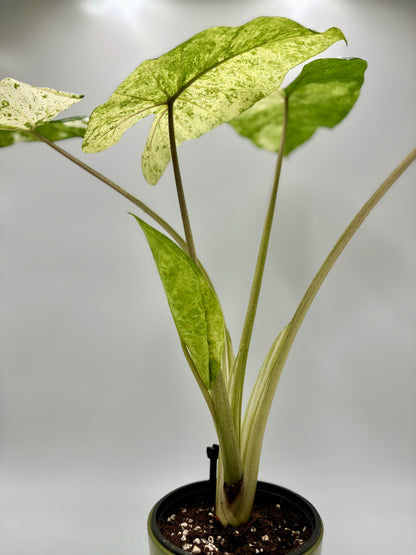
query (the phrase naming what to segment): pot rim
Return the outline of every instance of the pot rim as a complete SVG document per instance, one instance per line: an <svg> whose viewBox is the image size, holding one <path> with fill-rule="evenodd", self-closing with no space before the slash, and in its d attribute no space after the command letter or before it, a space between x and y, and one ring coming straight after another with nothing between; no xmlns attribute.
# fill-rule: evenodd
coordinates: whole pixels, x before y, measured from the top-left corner
<svg viewBox="0 0 416 555"><path fill-rule="evenodd" d="M162 535L159 529L158 522L162 512L168 511L172 509L183 501L188 500L193 496L197 496L203 493L208 493L215 500L215 489L211 480L195 482L179 487L162 497L155 505L149 514L148 523L148 527L149 535L165 549L167 553L171 553L175 555L189 555L189 553L174 545ZM306 499L297 493L282 486L279 486L268 482L258 481L257 485L256 494L257 499L271 494L278 496L296 507L301 511L307 514L312 526L312 535L303 545L296 550L296 555L307 555L311 549L319 545L323 535L323 525L321 517L315 507Z"/></svg>

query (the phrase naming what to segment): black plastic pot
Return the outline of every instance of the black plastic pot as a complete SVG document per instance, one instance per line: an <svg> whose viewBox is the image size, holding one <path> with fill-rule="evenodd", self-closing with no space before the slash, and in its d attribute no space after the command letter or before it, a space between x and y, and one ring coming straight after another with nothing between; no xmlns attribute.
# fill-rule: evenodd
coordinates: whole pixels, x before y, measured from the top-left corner
<svg viewBox="0 0 416 555"><path fill-rule="evenodd" d="M211 466L211 476L210 480L197 482L183 486L173 491L158 501L151 511L148 520L148 532L151 555L189 555L188 553L170 543L161 533L158 524L162 518L170 515L176 511L177 507L204 498L213 504L215 497L215 482ZM317 511L311 503L296 493L285 488L264 482L258 482L255 502L270 501L274 503L294 506L302 513L309 522L313 533L310 538L294 552L294 555L321 555L323 528L322 521Z"/></svg>

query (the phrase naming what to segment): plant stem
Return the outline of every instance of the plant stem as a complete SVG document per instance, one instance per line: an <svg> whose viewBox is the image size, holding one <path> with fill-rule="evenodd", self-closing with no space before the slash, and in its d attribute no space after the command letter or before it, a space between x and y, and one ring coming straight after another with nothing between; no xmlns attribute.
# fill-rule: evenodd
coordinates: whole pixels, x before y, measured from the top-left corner
<svg viewBox="0 0 416 555"><path fill-rule="evenodd" d="M138 207L160 225L183 249L187 248L184 240L167 222L145 204L118 185L96 170L83 162L33 129L30 133L40 140L71 161L113 189Z"/></svg>
<svg viewBox="0 0 416 555"><path fill-rule="evenodd" d="M221 370L211 385L211 394L214 411L214 423L216 427L220 448L223 471L223 480L226 486L232 486L237 484L241 481L242 475L242 468L239 444L234 426L228 394L227 388L224 378L223 371Z"/></svg>
<svg viewBox="0 0 416 555"><path fill-rule="evenodd" d="M290 324L289 336L295 336L312 302L324 280L332 267L352 237L375 206L403 173L416 159L416 147L393 171L363 206L344 231L325 260L310 284L296 311ZM293 339L288 341L291 345Z"/></svg>
<svg viewBox="0 0 416 555"><path fill-rule="evenodd" d="M197 263L197 257L192 233L190 221L185 198L179 164L175 136L174 125L173 102L168 104L168 122L169 136L171 155L178 199L185 235L188 253L194 262Z"/></svg>
<svg viewBox="0 0 416 555"><path fill-rule="evenodd" d="M269 243L275 208L282 163L284 154L288 113L288 101L286 96L284 96L284 113L282 133L277 159L273 186L264 225L251 291L237 357L234 371L232 375L232 383L230 389L232 393L231 404L236 424L240 428L242 399L244 379L249 349L257 308Z"/></svg>
<svg viewBox="0 0 416 555"><path fill-rule="evenodd" d="M36 130L26 131L30 133L40 140L74 163L110 187L137 206L163 228L176 242L184 251L188 251L188 247L186 241L168 223L149 207L121 187L99 172L86 164L39 133ZM197 264L212 288L215 291L214 287L205 269L198 259Z"/></svg>

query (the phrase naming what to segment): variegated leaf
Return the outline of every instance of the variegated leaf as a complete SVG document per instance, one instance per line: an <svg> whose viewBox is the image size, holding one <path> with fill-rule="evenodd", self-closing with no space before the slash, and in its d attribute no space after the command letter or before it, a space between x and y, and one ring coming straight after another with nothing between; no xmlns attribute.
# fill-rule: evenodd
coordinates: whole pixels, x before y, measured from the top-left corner
<svg viewBox="0 0 416 555"><path fill-rule="evenodd" d="M67 109L75 103L82 99L84 95L76 95L47 88L35 87L18 81L11 78L5 78L0 83L0 129L13 130L33 130L40 125L50 121L60 112Z"/></svg>
<svg viewBox="0 0 416 555"><path fill-rule="evenodd" d="M144 117L153 114L154 120L144 151L142 161L143 172L149 183L156 185L170 159L168 120L168 109L173 111L176 144L197 137L223 123L232 120L251 106L278 88L289 70L324 50L337 41L344 39L342 32L334 27L322 33L312 31L289 19L277 17L261 17L239 27L218 27L203 31L159 58L143 62L116 90L106 103L100 106L93 112L83 143L83 149L87 152L98 152L115 144L127 129Z"/></svg>

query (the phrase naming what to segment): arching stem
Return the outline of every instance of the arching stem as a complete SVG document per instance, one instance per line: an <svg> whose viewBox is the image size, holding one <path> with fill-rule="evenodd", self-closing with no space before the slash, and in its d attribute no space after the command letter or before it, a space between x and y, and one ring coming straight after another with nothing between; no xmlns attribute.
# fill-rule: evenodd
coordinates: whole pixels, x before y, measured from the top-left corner
<svg viewBox="0 0 416 555"><path fill-rule="evenodd" d="M104 183L127 199L138 207L149 216L165 230L178 244L181 248L186 249L186 244L182 237L162 218L145 204L127 191L93 168L86 164L39 133L34 129L29 132L39 140L45 143L66 158Z"/></svg>

